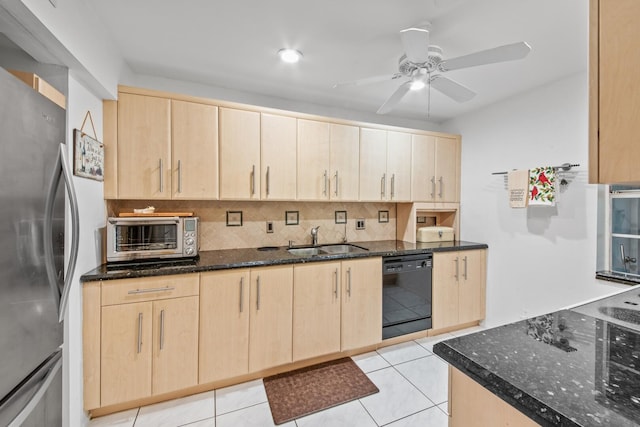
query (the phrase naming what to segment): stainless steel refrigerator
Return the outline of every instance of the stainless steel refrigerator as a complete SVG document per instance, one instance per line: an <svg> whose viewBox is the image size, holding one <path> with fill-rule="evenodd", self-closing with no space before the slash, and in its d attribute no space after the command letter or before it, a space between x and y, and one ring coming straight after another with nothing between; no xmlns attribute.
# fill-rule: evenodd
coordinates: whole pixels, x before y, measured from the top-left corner
<svg viewBox="0 0 640 427"><path fill-rule="evenodd" d="M62 426L62 368L63 318L70 280L73 274L77 252L78 224L78 210L68 164L65 141L66 117L65 110L38 93L0 67L0 426ZM65 195L70 204L72 240L65 272Z"/></svg>

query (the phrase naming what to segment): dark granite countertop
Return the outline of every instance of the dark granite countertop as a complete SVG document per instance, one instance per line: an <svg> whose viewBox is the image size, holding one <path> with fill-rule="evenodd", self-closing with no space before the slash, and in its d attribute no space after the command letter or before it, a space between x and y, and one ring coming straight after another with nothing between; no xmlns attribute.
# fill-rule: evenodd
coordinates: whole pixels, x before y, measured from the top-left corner
<svg viewBox="0 0 640 427"><path fill-rule="evenodd" d="M296 256L289 253L286 247L278 247L274 250L263 251L253 248L206 251L202 251L197 259L193 260L168 261L160 263L149 262L133 265L124 264L120 265L104 264L82 275L80 279L83 282L92 281L189 273L227 269L301 263L363 257L388 256L462 250L481 249L487 248L486 244L461 241L433 242L429 243L411 243L403 241L382 241L348 242L369 250L356 253L308 256Z"/></svg>
<svg viewBox="0 0 640 427"><path fill-rule="evenodd" d="M538 423L545 426L640 426L640 285L627 291L587 304L490 329L437 343L434 347L435 353Z"/></svg>

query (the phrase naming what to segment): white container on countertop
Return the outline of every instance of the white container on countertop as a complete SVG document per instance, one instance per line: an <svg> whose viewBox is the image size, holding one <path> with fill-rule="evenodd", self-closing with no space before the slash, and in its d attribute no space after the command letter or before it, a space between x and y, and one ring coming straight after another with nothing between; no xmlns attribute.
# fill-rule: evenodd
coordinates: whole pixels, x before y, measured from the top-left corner
<svg viewBox="0 0 640 427"><path fill-rule="evenodd" d="M449 241L454 241L454 231L452 227L438 226L429 226L427 227L422 227L418 228L416 235L416 242L426 242Z"/></svg>

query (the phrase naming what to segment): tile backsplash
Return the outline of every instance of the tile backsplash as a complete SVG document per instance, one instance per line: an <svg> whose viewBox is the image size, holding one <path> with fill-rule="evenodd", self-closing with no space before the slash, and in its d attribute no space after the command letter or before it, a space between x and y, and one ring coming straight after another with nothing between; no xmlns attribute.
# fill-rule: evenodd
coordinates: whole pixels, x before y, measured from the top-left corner
<svg viewBox="0 0 640 427"><path fill-rule="evenodd" d="M310 229L319 225L318 240L319 244L343 242L344 236L350 242L384 240L396 240L396 205L392 203L336 202L287 202L265 201L171 201L111 200L106 203L109 216L115 216L120 212L130 212L135 208L141 208L151 205L155 207L157 212L186 211L200 217L200 250L210 250L257 247L264 246L286 246L290 240L296 245L311 244ZM227 226L227 211L242 211L242 226ZM285 225L285 211L298 211L298 225ZM347 224L335 224L335 211L347 211ZM379 222L379 211L388 211L388 222ZM364 230L356 230L357 219L364 219L365 226ZM273 233L267 233L267 222L273 222Z"/></svg>

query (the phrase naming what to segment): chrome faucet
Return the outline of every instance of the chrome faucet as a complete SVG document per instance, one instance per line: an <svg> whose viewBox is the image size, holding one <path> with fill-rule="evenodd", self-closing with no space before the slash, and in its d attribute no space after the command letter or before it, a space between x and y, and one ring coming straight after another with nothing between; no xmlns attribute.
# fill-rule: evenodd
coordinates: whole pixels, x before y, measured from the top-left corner
<svg viewBox="0 0 640 427"><path fill-rule="evenodd" d="M318 244L318 230L320 227L321 226L316 226L311 229L312 245L314 245L314 246Z"/></svg>

